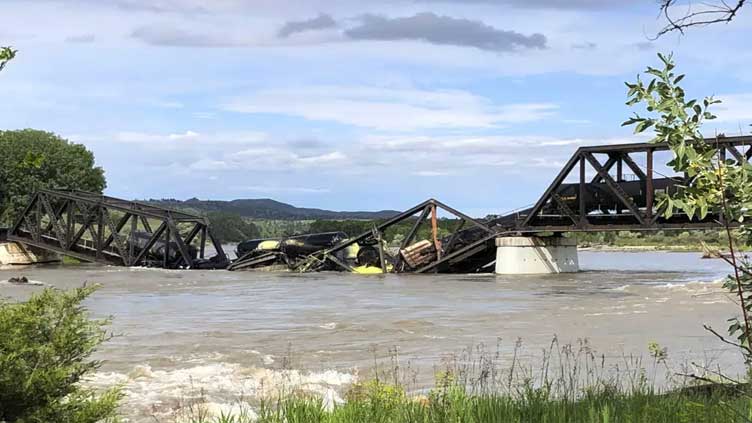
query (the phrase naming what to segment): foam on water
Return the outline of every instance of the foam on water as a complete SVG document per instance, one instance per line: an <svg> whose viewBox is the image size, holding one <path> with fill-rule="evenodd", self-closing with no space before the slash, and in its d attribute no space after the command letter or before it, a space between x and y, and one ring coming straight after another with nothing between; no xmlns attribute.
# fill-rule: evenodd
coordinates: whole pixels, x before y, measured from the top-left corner
<svg viewBox="0 0 752 423"><path fill-rule="evenodd" d="M204 410L214 415L231 412L238 413L244 407L248 408L246 412L253 413L253 407L263 399L272 400L291 393L303 393L321 397L324 405L330 407L342 402L341 392L357 380L357 373L328 370L317 372L305 372L297 370L281 370L253 367L244 367L236 363L216 362L169 370L155 369L148 365L137 365L127 373L113 372L96 372L85 382L93 387L102 389L113 386L121 386L125 395L122 411L133 422L148 421L154 417L161 419L175 416L185 412L187 408L199 406Z"/></svg>

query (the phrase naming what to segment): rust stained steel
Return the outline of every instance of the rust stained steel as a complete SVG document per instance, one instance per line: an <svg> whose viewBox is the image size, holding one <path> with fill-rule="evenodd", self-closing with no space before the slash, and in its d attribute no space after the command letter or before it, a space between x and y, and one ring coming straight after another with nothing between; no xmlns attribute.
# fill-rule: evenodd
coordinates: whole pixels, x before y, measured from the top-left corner
<svg viewBox="0 0 752 423"><path fill-rule="evenodd" d="M659 192L669 193L692 180L684 176L655 178L654 153L670 150L666 143L635 143L615 145L581 147L573 155L533 207L515 214L497 219L495 223L504 230L519 233L582 231L690 229L716 228L720 217L712 214L701 220L691 219L683 213L676 213L668 217L663 215L664 209L655 207L655 199ZM727 153L739 164L748 162L752 156L752 137L748 136L709 138L705 141L718 150L719 157L725 158ZM578 164L579 178L575 184L564 182ZM624 165L634 173L638 181L624 181ZM644 155L646 165L644 169L635 162L634 155ZM588 166L597 174L589 181L585 180ZM608 160L602 164L595 155L608 155ZM609 172L616 165L615 179ZM748 149L743 153L739 150L744 148Z"/></svg>
<svg viewBox="0 0 752 423"><path fill-rule="evenodd" d="M169 268L222 267L227 259L219 241L213 236L207 218L143 203L75 190L38 190L8 234L8 239L76 258L84 261L126 266L141 266L145 265ZM205 243L210 240L218 254L211 260L205 258ZM180 233L179 225L190 228L184 236ZM159 222L159 226L154 231L149 220ZM192 245L199 234L198 250ZM172 247L176 248L174 256L170 253ZM83 237L88 233L88 239Z"/></svg>
<svg viewBox="0 0 752 423"><path fill-rule="evenodd" d="M311 258L319 263L324 264L328 261L344 270L353 271L351 267L336 257L336 253L354 244L376 239L381 237L380 235L390 227L406 220L414 218L416 214L421 213L401 245L406 246L410 244L421 225L425 222L427 216L435 210L442 210L465 222L470 224L474 228L482 233L481 239L464 246L442 257L438 253L435 260L418 269L410 270L416 273L422 273L435 270L448 263L453 259L465 253L471 252L477 254L492 246L493 240L497 235L496 231L490 228L483 223L435 199L430 199L397 215L378 225L373 230L368 231L328 249L313 254ZM398 263L397 269L404 269L405 262ZM448 245L453 245L457 241L450 241ZM384 263L382 269L387 268ZM479 249L480 245L484 248Z"/></svg>

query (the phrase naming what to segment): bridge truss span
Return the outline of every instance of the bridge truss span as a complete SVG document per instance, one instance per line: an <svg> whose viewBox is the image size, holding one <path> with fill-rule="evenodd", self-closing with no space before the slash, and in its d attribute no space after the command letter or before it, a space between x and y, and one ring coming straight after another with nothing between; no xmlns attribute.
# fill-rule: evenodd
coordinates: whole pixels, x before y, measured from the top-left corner
<svg viewBox="0 0 752 423"><path fill-rule="evenodd" d="M703 219L691 218L683 213L677 212L667 217L663 215L666 210L656 207L658 195L675 193L680 186L688 184L689 178L685 175L668 175L656 170L656 154L668 152L670 147L664 143L634 143L579 148L532 208L501 218L499 223L517 231L531 233L547 231L556 232L626 230L699 229L717 227L721 216L710 214ZM748 162L752 156L752 136L724 137L706 141L717 148L719 158L724 161L731 160L739 164ZM659 162L659 166L665 167L665 163Z"/></svg>
<svg viewBox="0 0 752 423"><path fill-rule="evenodd" d="M213 236L207 219L203 217L158 207L145 203L125 200L87 192L71 190L39 190L33 197L8 234L8 240L22 243L76 258L84 261L123 266L144 266L168 268L221 268L227 266L227 258L218 240ZM216 255L210 259L205 258L207 242L213 243Z"/></svg>

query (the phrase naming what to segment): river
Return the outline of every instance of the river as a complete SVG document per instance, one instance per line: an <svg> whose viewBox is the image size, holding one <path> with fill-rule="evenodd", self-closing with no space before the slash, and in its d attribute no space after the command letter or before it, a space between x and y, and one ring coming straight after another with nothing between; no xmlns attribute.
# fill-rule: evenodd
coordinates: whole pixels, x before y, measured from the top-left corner
<svg viewBox="0 0 752 423"><path fill-rule="evenodd" d="M509 354L519 337L530 360L557 335L562 343L585 339L608 359L617 360L627 354L647 355L648 342L655 341L666 347L673 362L711 362L733 367L739 360L736 352L725 347L701 326L708 323L724 333L727 319L737 311L719 281L729 270L721 260L702 260L698 253L581 251L580 259L582 271L575 274L536 276L455 275L411 275L359 276L339 273L299 274L211 271L181 271L109 267L93 265L35 267L0 271L0 281L19 274L58 288L78 287L83 281L102 284L102 288L86 304L95 316L113 316L112 331L117 335L96 353L104 365L89 382L99 387L119 382L127 394L124 412L134 421L155 421L149 416L168 417L183 400L201 391L204 400L215 408L226 407L241 396L250 398L287 380L308 391L337 398L345 387L379 363L388 362L395 355L415 369L417 385L429 385L436 365L449 355L482 344ZM0 284L1 296L23 299L41 287Z"/></svg>

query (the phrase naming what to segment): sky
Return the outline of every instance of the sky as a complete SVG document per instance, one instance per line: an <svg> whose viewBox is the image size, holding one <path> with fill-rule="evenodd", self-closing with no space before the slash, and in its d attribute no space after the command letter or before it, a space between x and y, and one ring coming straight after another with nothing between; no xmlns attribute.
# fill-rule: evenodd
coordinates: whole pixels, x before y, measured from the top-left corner
<svg viewBox="0 0 752 423"><path fill-rule="evenodd" d="M0 129L36 128L50 131L88 147L107 174L107 194L127 198L217 199L270 198L300 206L344 210L405 209L432 196L473 215L498 214L534 203L578 146L645 141L619 125L633 112L625 104L626 86L648 65L658 65L657 52L673 53L690 97L713 95L725 101L715 109L719 119L705 126L707 133L748 134L752 120L752 10L743 10L734 22L653 38L664 23L655 0L44 0L3 0L0 45L13 45L20 54L0 75Z"/></svg>

